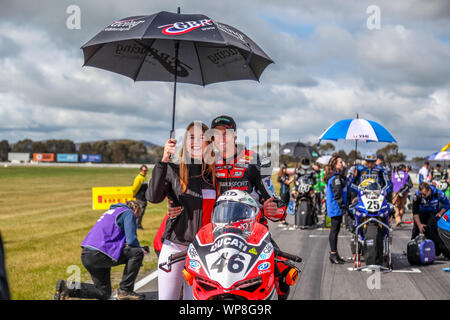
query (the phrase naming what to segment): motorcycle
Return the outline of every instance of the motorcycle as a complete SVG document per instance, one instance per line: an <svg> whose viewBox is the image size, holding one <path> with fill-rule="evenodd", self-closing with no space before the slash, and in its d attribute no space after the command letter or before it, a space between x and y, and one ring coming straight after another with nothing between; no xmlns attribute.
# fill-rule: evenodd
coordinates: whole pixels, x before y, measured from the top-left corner
<svg viewBox="0 0 450 320"><path fill-rule="evenodd" d="M171 264L185 259L184 279L193 289L193 295L195 300L261 300L286 299L289 293L289 287L294 285L299 277L300 271L293 263L303 261L300 257L283 252L273 245L268 228L257 222L257 216L239 208L235 202L225 201L220 202L221 196L217 201L212 215L211 222L200 229L195 238L186 251L169 257L168 263L162 263L159 267L165 271L169 271ZM240 199L251 199L250 195L240 190L231 190L224 193L225 196L234 193L241 197Z"/></svg>
<svg viewBox="0 0 450 320"><path fill-rule="evenodd" d="M432 180L431 184L436 187L436 189L440 190L445 193L446 193L448 186L448 184L446 180L442 179L440 180Z"/></svg>
<svg viewBox="0 0 450 320"><path fill-rule="evenodd" d="M382 190L378 183L372 179L367 179L361 183L358 189L358 196L356 204L351 207L355 221L355 228L351 243L351 248L354 255L354 269L361 270L361 254L363 255L366 266L379 266L383 270L392 270L392 261L391 252L392 242L391 229L389 225L389 214L393 209L393 205L386 202L386 192Z"/></svg>
<svg viewBox="0 0 450 320"><path fill-rule="evenodd" d="M295 205L295 227L303 227L312 226L318 222L315 205L313 184L311 178L306 175L298 177L295 183L295 188L293 194L296 200Z"/></svg>

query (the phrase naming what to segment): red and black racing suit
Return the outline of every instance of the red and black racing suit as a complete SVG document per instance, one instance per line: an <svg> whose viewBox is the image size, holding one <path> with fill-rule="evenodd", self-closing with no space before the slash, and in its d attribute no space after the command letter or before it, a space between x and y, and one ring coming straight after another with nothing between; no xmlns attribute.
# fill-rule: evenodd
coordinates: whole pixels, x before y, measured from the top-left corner
<svg viewBox="0 0 450 320"><path fill-rule="evenodd" d="M271 217L265 216L261 208L259 222L267 224L266 218L272 221L279 221L284 219L286 215L286 204L277 195L271 180L271 163L269 158L265 158L261 159L259 155L253 151L242 148L237 150L233 158L229 159L222 159L216 162L216 176L218 184L218 196L227 190L236 189L245 191L251 195L254 199L262 205L267 200L273 197L278 209L276 216Z"/></svg>
<svg viewBox="0 0 450 320"><path fill-rule="evenodd" d="M243 148L238 148L234 156L230 159L221 159L216 162L216 176L218 184L218 196L227 190L237 189L245 191L251 195L254 199L262 205L267 200L273 197L274 201L277 205L277 214L271 217L265 216L262 207L257 220L261 223L267 226L267 219L274 221L280 221L285 219L286 215L286 205L277 195L271 180L271 163L269 158L260 158L256 152ZM288 271L285 264L279 261L276 265L277 290L279 297L287 297L289 290L289 286L285 284L285 278ZM273 239L270 239L276 250L280 250L278 246Z"/></svg>

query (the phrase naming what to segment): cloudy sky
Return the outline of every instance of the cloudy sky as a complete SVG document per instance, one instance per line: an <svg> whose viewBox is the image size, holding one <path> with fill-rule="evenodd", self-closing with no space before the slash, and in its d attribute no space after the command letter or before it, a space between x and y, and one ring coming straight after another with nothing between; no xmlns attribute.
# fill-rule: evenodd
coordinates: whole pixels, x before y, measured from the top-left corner
<svg viewBox="0 0 450 320"><path fill-rule="evenodd" d="M301 140L316 142L319 135L335 121L357 116L378 122L387 128L397 140L400 150L410 157L427 155L440 149L450 140L450 1L391 1L373 0L367 1L233 0L219 1L185 0L122 1L110 0L46 0L42 1L0 0L0 140L6 139L13 142L26 138L39 140L67 138L77 142L105 139L142 139L163 145L170 129L173 84L157 82L134 82L126 77L91 67L82 68L83 56L80 47L106 26L120 18L163 11L175 11L180 5L183 13L200 13L235 27L253 39L276 62L265 70L259 82L243 81L212 84L205 87L183 84L178 85L176 128L184 128L192 119L208 123L218 114L232 115L241 128L278 129L281 142ZM80 29L69 30L65 24L70 15L66 10L71 5L77 5L81 11ZM380 14L379 29L367 28L373 25L373 11L366 12L370 5L378 6ZM376 150L384 144L366 144L362 150ZM336 146L349 150L354 144L340 141Z"/></svg>

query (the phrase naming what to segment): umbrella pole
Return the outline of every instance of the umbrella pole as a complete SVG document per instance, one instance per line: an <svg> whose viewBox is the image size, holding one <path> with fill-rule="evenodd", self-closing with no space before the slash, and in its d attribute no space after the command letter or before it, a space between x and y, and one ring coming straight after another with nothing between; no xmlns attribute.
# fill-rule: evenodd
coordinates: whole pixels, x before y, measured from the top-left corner
<svg viewBox="0 0 450 320"><path fill-rule="evenodd" d="M355 151L354 162L354 166L356 166L357 154L357 141L359 140L355 140Z"/></svg>
<svg viewBox="0 0 450 320"><path fill-rule="evenodd" d="M175 69L174 82L173 99L172 118L172 124L170 134L170 138L174 139L174 130L175 120L176 100L177 81L178 65L178 54L179 48L179 44L178 40L175 44Z"/></svg>
<svg viewBox="0 0 450 320"><path fill-rule="evenodd" d="M174 83L173 98L172 117L172 121L170 134L170 138L173 139L175 138L174 135L175 118L176 102L176 95L177 83L178 65L179 45L179 41L175 41L175 62ZM180 14L180 7L177 8L177 13Z"/></svg>

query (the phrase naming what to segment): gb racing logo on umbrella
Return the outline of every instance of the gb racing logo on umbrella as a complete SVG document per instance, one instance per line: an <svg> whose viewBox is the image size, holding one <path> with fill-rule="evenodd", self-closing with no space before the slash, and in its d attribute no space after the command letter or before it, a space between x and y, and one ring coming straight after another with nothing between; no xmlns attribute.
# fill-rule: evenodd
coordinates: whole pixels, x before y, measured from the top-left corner
<svg viewBox="0 0 450 320"><path fill-rule="evenodd" d="M168 35L177 35L187 33L200 27L211 26L213 25L212 20L213 19L203 19L201 20L193 21L181 22L177 22L173 24L159 26L158 28L164 28L161 33Z"/></svg>

